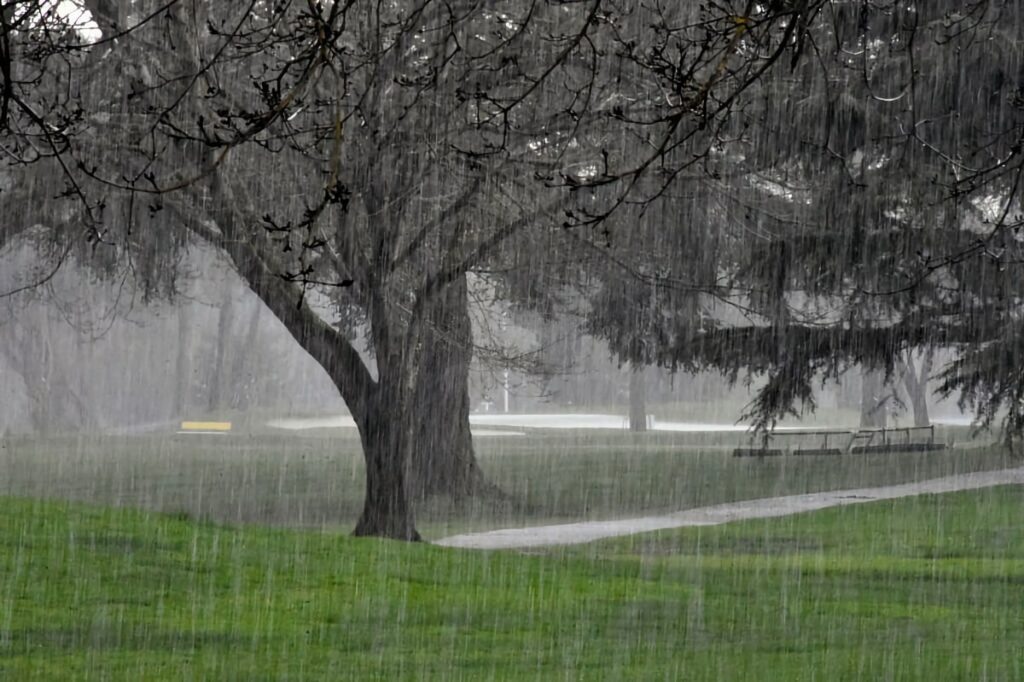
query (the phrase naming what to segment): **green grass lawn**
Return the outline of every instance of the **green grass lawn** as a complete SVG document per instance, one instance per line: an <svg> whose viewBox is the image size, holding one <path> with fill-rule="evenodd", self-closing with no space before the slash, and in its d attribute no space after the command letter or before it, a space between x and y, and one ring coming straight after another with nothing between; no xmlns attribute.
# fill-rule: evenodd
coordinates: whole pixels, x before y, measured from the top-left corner
<svg viewBox="0 0 1024 682"><path fill-rule="evenodd" d="M859 505L785 518L652 534L529 555L510 552L488 553L351 538L331 532L220 526L149 512L0 497L0 679L251 680L291 679L618 680L1024 680L1024 490L1004 488Z"/></svg>
<svg viewBox="0 0 1024 682"><path fill-rule="evenodd" d="M965 429L939 429L939 439L965 444L943 452L764 458L733 458L730 451L748 437L741 433L632 433L616 431L543 431L520 437L475 439L479 461L486 474L520 503L516 506L473 503L456 509L434 499L418 508L419 529L429 538L472 530L576 520L611 518L677 510L736 500L913 481L968 471L1000 468L1014 464L1001 448L978 447L984 440L971 442ZM0 439L0 494L73 500L162 511L215 522L349 530L355 525L363 500L363 464L355 432L305 435L275 432L219 436L163 435L29 439Z"/></svg>

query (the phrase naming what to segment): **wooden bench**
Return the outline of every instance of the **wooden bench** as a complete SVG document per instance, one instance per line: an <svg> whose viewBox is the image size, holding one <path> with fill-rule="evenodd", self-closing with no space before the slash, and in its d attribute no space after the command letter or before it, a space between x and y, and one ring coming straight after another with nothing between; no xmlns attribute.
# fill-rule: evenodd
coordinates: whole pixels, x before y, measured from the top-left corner
<svg viewBox="0 0 1024 682"><path fill-rule="evenodd" d="M934 426L871 429L817 430L780 430L758 434L761 439L760 447L738 447L732 452L735 457L754 456L759 457L789 455L838 455L856 453L889 452L918 452L942 450L946 445L935 443ZM781 447L772 441L794 437L798 440L788 447ZM813 439L809 447L803 445ZM925 435L927 440L918 440Z"/></svg>

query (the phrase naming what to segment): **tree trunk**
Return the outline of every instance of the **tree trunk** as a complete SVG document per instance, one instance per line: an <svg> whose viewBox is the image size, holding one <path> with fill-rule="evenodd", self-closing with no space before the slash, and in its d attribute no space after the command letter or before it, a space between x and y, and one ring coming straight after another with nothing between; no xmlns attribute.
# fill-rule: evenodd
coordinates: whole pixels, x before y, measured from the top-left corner
<svg viewBox="0 0 1024 682"><path fill-rule="evenodd" d="M26 382L32 400L31 407L31 417L35 433L46 433L54 429L53 410L55 400L54 385L55 376L54 372L49 320L46 312L42 311L39 315L38 337L31 343L31 353L27 352L25 357L32 357L31 363L25 363L23 376L34 377Z"/></svg>
<svg viewBox="0 0 1024 682"><path fill-rule="evenodd" d="M390 316L395 312L381 296L372 296L369 311L377 360L378 376L376 380L352 343L313 311L294 285L277 276L269 269L252 243L259 235L243 240L239 235L240 214L234 210L234 197L218 171L212 175L211 192L217 206L224 207L218 215L220 232L214 243L225 249L242 277L303 348L326 370L352 412L360 434L366 467L366 485L363 511L354 531L355 535L419 541L412 508L408 498L407 469L412 437L410 400L412 396L420 335L415 328L405 329ZM418 318L415 312L409 323L413 328Z"/></svg>
<svg viewBox="0 0 1024 682"><path fill-rule="evenodd" d="M366 487L363 511L354 531L355 536L374 536L418 542L421 538L415 528L414 514L409 495L408 474L415 430L413 420L418 416L411 403L415 391L417 358L409 355L418 355L417 332L410 328L407 339L391 340L378 344L378 380L370 400L353 412L361 437L366 468ZM389 348L390 352L380 353L380 348Z"/></svg>
<svg viewBox="0 0 1024 682"><path fill-rule="evenodd" d="M230 407L241 409L247 408L254 402L258 395L258 388L249 368L259 363L252 357L256 353L261 311L263 304L261 300L253 300L252 305L252 311L250 315L247 330L243 338L241 346L243 350L234 354L229 376L232 388Z"/></svg>
<svg viewBox="0 0 1024 682"><path fill-rule="evenodd" d="M630 370L629 393L630 410L629 415L629 427L632 432L647 432L646 409L646 387L644 367L633 365Z"/></svg>
<svg viewBox="0 0 1024 682"><path fill-rule="evenodd" d="M191 361L192 357L191 348L191 309L188 303L178 305L178 341L175 368L175 389L173 399L171 418L177 418L184 417L188 408L192 370Z"/></svg>
<svg viewBox="0 0 1024 682"><path fill-rule="evenodd" d="M861 414L860 427L865 428L885 428L887 424L884 391L884 373L878 370L862 368L861 375Z"/></svg>
<svg viewBox="0 0 1024 682"><path fill-rule="evenodd" d="M923 355L920 367L915 367L912 353L908 351L906 360L901 362L903 373L903 382L912 407L915 427L925 427L930 426L930 419L927 401L927 385L931 370L933 358L933 352L929 350Z"/></svg>
<svg viewBox="0 0 1024 682"><path fill-rule="evenodd" d="M468 307L468 288L466 278L462 276L441 292L425 323L422 350L416 385L414 409L418 415L415 440L410 460L410 493L420 499L430 495L444 495L457 502L476 495L504 496L499 489L487 481L475 458L469 421L470 405L468 378L472 352L472 333Z"/></svg>
<svg viewBox="0 0 1024 682"><path fill-rule="evenodd" d="M234 314L234 300L229 286L225 282L224 287L224 297L218 311L218 322L216 346L213 370L211 375L208 399L209 408L214 411L226 407L227 383L237 381L237 377L231 376L227 370L228 360L233 340L231 334L231 330Z"/></svg>
<svg viewBox="0 0 1024 682"><path fill-rule="evenodd" d="M920 386L916 391L910 394L910 398L913 412L914 424L915 427L925 427L930 426L930 419L924 386Z"/></svg>
<svg viewBox="0 0 1024 682"><path fill-rule="evenodd" d="M488 487L473 457L468 425L468 365L471 352L471 334L468 316L468 293L464 276L447 285L422 309L415 305L412 316L401 323L392 316L397 313L383 297L372 296L367 306L377 365L376 380L352 344L313 312L291 284L276 276L268 269L250 240L237 238L240 215L233 210L233 194L217 173L210 188L217 205L225 208L218 214L218 225L224 237L215 242L227 251L242 278L308 353L325 369L341 393L358 426L366 464L366 492L363 509L354 534L418 541L410 496L409 478L418 470L416 488L443 486L447 492L480 491ZM463 338L463 343L447 343L445 353L429 350L433 336L442 337L438 330L445 330L444 340ZM415 439L439 445L431 448L414 447ZM416 428L425 422L432 433L426 436ZM427 407L445 419L434 419L424 413ZM431 390L429 384L437 379L443 388ZM426 383L422 397L416 387L421 381Z"/></svg>
<svg viewBox="0 0 1024 682"><path fill-rule="evenodd" d="M354 536L370 536L412 541L422 540L417 531L407 489L405 456L407 445L401 433L404 429L383 411L373 410L366 415L359 428L366 467L366 485L363 511L354 531Z"/></svg>
<svg viewBox="0 0 1024 682"><path fill-rule="evenodd" d="M76 354L76 366L74 367L73 386L69 391L69 396L73 399L78 410L79 420L79 428L96 429L107 417L102 411L103 401L96 398L95 382L91 381L89 375L91 369L97 365L94 360L95 342L80 331L76 330L75 346Z"/></svg>

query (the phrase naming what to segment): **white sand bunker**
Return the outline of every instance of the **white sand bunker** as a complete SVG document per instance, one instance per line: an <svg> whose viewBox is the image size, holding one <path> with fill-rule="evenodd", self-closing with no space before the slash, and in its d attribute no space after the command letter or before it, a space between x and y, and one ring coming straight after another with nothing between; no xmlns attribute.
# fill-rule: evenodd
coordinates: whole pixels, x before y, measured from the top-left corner
<svg viewBox="0 0 1024 682"><path fill-rule="evenodd" d="M344 415L335 416L284 418L268 421L267 425L273 428L288 430L298 430L344 428L357 428L352 416ZM525 435L522 431L482 428L476 428L471 417L471 432L473 436L488 437L521 436Z"/></svg>
<svg viewBox="0 0 1024 682"><path fill-rule="evenodd" d="M267 422L267 425L273 428L289 430L302 430L332 428L355 428L356 425L352 417L347 415L334 415L336 416L314 417L300 417L275 419Z"/></svg>
<svg viewBox="0 0 1024 682"><path fill-rule="evenodd" d="M629 423L628 417L620 415L598 414L520 414L498 413L479 413L470 415L471 424L494 426L508 426L526 428L559 429L606 429L619 430L628 429ZM750 426L738 424L666 421L655 420L651 430L662 431L707 432L724 432L747 431Z"/></svg>
<svg viewBox="0 0 1024 682"><path fill-rule="evenodd" d="M477 549L504 549L587 543L601 539L644 532L684 527L717 525L739 520L775 517L818 510L830 507L870 502L933 493L944 493L1010 484L1024 485L1024 467L1011 469L963 474L917 482L882 487L824 492L735 502L687 510L666 515L607 521L588 522L508 529L451 536L437 541L437 545Z"/></svg>

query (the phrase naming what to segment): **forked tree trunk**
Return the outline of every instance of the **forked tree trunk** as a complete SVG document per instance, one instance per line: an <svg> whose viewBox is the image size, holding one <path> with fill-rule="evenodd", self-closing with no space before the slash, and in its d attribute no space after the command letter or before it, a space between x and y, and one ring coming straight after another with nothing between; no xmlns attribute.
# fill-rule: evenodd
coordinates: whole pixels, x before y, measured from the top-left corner
<svg viewBox="0 0 1024 682"><path fill-rule="evenodd" d="M924 355L919 366L915 366L912 353L908 351L906 360L901 362L903 375L903 382L912 407L915 427L925 427L930 426L930 418L927 401L927 384L930 377L933 359L933 353L930 349Z"/></svg>
<svg viewBox="0 0 1024 682"><path fill-rule="evenodd" d="M424 331L435 318L445 322L444 327L456 326L455 335L470 339L465 278L449 284L425 310L418 310L403 324L390 316L395 313L384 299L374 299L368 309L374 340L378 374L376 381L352 344L310 310L305 302L296 303L294 287L272 274L246 240L235 239L238 215L230 209L220 213L218 224L226 238L221 243L250 287L309 354L325 368L350 408L359 430L366 466L365 506L353 534L419 541L410 495L413 464L447 490L476 489L483 478L473 458L468 426L468 401L467 382L470 344L455 344L451 353L426 352L429 339ZM420 448L413 446L421 434L415 427L423 421L433 425L434 438L424 442L455 443L453 447ZM221 206L232 207L232 194L216 174L210 192ZM416 404L419 382L428 382L426 401ZM437 394L428 390L431 379L444 380ZM442 419L430 419L429 411L446 416Z"/></svg>
<svg viewBox="0 0 1024 682"><path fill-rule="evenodd" d="M501 495L500 489L487 481L475 458L469 421L470 405L468 378L472 352L472 334L468 308L468 291L466 279L462 277L449 285L432 308L424 327L423 342L416 385L414 409L418 415L410 463L410 493L420 499L430 495L443 495L457 502L478 495Z"/></svg>
<svg viewBox="0 0 1024 682"><path fill-rule="evenodd" d="M914 427L926 427L931 425L927 402L926 395L923 385L916 390L910 393L910 399L913 413Z"/></svg>
<svg viewBox="0 0 1024 682"><path fill-rule="evenodd" d="M214 174L210 192L219 206L227 207L217 216L224 239L219 241L252 291L260 298L300 344L328 373L349 406L358 427L364 455L366 475L364 507L353 534L359 536L371 536L412 541L419 540L407 486L408 463L413 431L411 403L417 362L419 334L395 324L386 301L376 297L372 302L370 314L377 354L378 378L374 380L367 366L352 344L310 309L301 298L296 304L296 288L274 275L247 240L237 239L239 216L231 207L235 204L231 193L218 174Z"/></svg>

